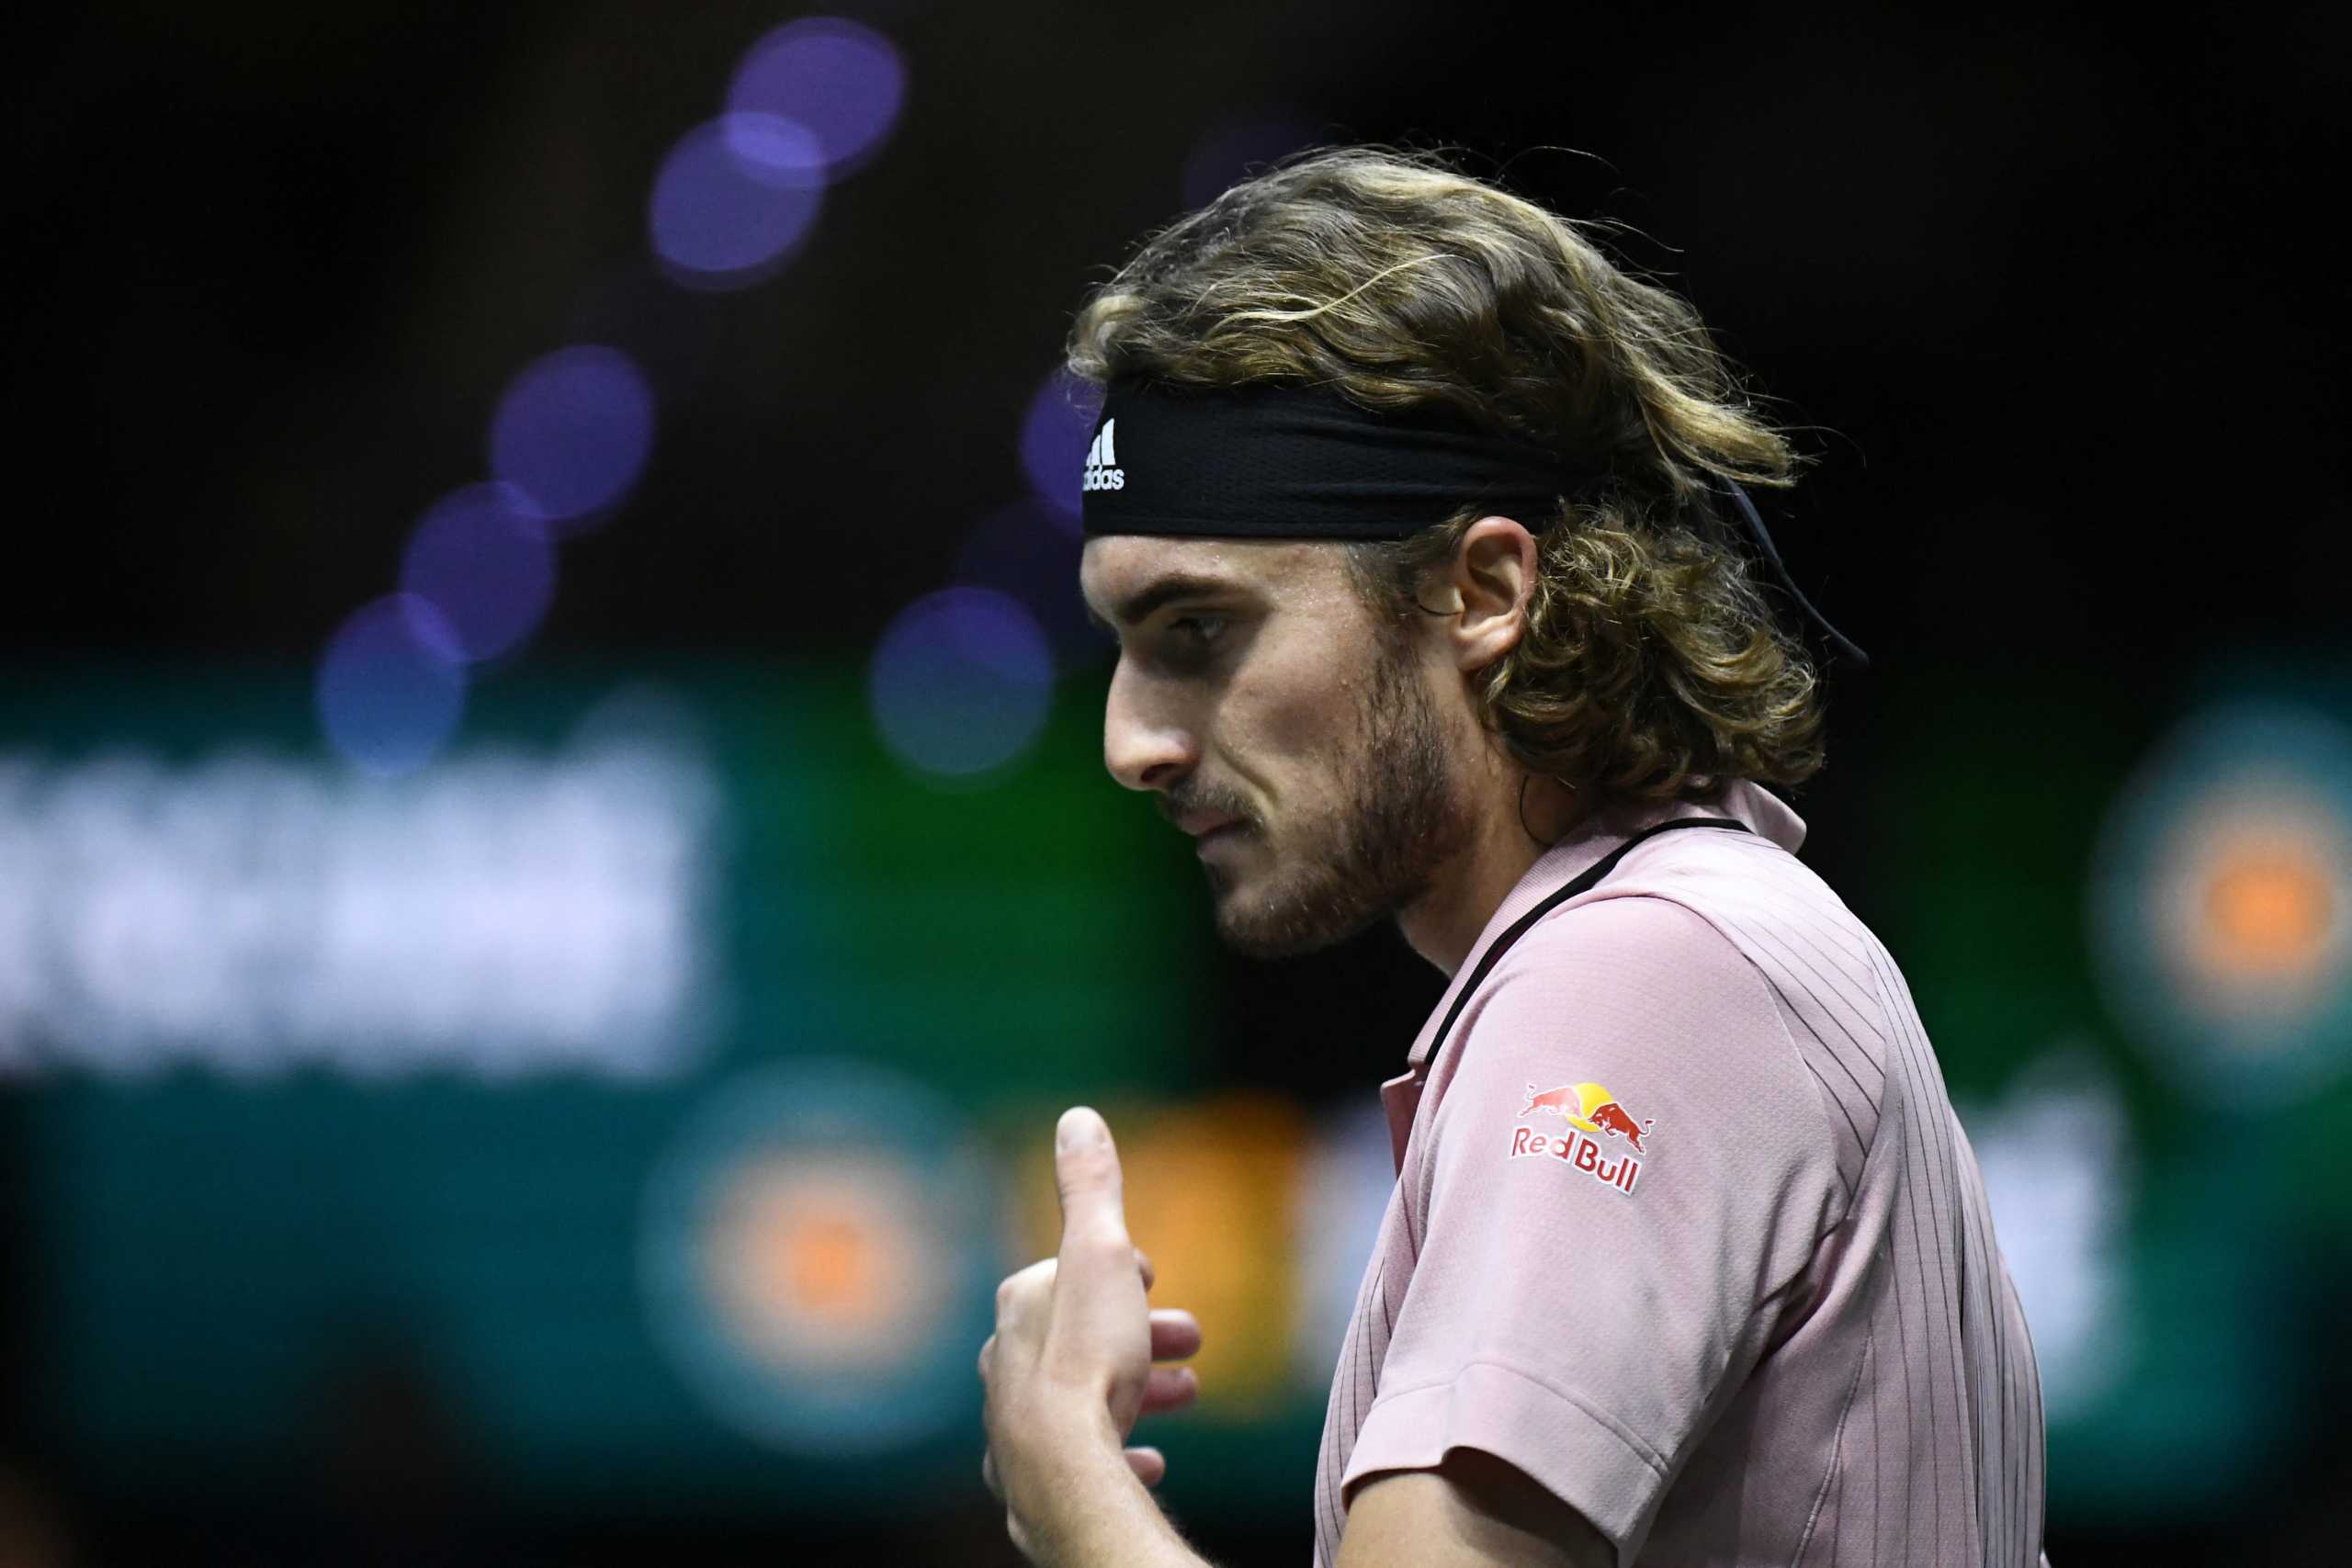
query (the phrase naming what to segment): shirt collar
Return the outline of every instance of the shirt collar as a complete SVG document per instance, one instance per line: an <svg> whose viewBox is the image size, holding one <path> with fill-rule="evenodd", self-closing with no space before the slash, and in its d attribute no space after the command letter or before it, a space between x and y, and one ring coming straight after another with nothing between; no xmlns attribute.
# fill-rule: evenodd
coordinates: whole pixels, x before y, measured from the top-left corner
<svg viewBox="0 0 2352 1568"><path fill-rule="evenodd" d="M1408 1066L1419 1069L1435 1043L1433 1033L1453 1006L1456 992L1476 970L1479 958L1498 936L1541 900L1594 865L1626 838L1657 823L1690 817L1728 817L1793 854L1806 834L1804 822L1792 808L1756 783L1734 779L1710 798L1695 801L1616 804L1588 816L1538 858L1497 908L1425 1023L1408 1055Z"/></svg>

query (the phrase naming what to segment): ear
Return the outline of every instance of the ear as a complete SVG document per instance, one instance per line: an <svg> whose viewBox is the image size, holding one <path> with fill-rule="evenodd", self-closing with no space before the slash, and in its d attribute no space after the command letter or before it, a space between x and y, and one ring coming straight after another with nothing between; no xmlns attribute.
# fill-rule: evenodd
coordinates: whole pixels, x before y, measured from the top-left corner
<svg viewBox="0 0 2352 1568"><path fill-rule="evenodd" d="M1507 516L1492 515L1476 520L1464 534L1438 592L1450 591L1455 603L1430 606L1453 612L1459 617L1446 631L1458 667L1466 671L1486 668L1516 646L1525 632L1525 612L1537 579L1538 549L1533 536L1521 524Z"/></svg>

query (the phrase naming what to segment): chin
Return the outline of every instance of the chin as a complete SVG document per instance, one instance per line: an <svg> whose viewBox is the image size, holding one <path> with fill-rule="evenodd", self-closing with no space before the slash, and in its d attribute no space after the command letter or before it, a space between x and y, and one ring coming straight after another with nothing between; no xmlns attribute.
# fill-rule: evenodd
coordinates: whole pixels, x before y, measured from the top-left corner
<svg viewBox="0 0 2352 1568"><path fill-rule="evenodd" d="M1389 911L1376 907L1345 912L1328 908L1311 908L1307 900L1249 899L1245 886L1228 886L1217 890L1215 926L1219 940L1227 947L1248 957L1271 960L1302 956L1338 946L1376 923Z"/></svg>
<svg viewBox="0 0 2352 1568"><path fill-rule="evenodd" d="M1220 919L1217 930L1220 939L1227 948L1246 957L1260 960L1277 960L1304 956L1334 944L1299 933L1272 931L1257 926L1239 926Z"/></svg>

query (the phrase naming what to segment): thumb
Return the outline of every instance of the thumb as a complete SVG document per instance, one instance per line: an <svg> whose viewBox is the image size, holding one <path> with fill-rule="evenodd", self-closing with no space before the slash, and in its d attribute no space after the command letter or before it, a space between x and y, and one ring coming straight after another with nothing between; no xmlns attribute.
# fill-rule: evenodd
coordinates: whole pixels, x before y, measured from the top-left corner
<svg viewBox="0 0 2352 1568"><path fill-rule="evenodd" d="M1123 1179L1115 1147L1104 1121L1093 1109L1081 1106L1066 1111L1057 1124L1056 1139L1056 1174L1063 1226L1062 1256L1066 1265L1071 1260L1073 1241L1107 1251L1112 1243L1124 1249L1129 1247L1123 1206Z"/></svg>
<svg viewBox="0 0 2352 1568"><path fill-rule="evenodd" d="M1106 1374L1110 1414L1122 1436L1130 1429L1138 1413L1149 1369L1149 1318L1143 1280L1124 1218L1120 1164L1107 1127L1096 1111L1080 1106L1066 1112L1057 1126L1056 1145L1057 1177L1064 1224L1056 1275L1052 1331L1091 1371Z"/></svg>

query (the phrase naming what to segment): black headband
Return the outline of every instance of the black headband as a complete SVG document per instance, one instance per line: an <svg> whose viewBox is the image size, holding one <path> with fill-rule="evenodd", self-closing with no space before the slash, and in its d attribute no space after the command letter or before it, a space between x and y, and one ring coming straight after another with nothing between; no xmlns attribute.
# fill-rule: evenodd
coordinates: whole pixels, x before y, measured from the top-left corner
<svg viewBox="0 0 2352 1568"><path fill-rule="evenodd" d="M1081 497L1082 531L1089 536L1118 534L1332 540L1399 538L1419 532L1467 504L1521 514L1540 528L1563 501L1601 479L1602 468L1568 461L1542 446L1487 431L1438 404L1375 414L1325 387L1259 385L1237 390L1178 389L1128 377L1109 386L1086 458ZM1864 667L1868 658L1825 620L1790 580L1759 515L1741 487L1729 485L1730 495L1780 582L1838 649Z"/></svg>
<svg viewBox="0 0 2352 1568"><path fill-rule="evenodd" d="M1434 525L1469 502L1547 515L1564 497L1598 477L1598 471L1566 464L1542 447L1492 434L1440 409L1423 407L1403 414L1372 414L1335 392L1316 387L1255 386L1237 391L1173 391L1125 378L1109 387L1087 457L1081 501L1084 533L1327 539L1397 538Z"/></svg>

